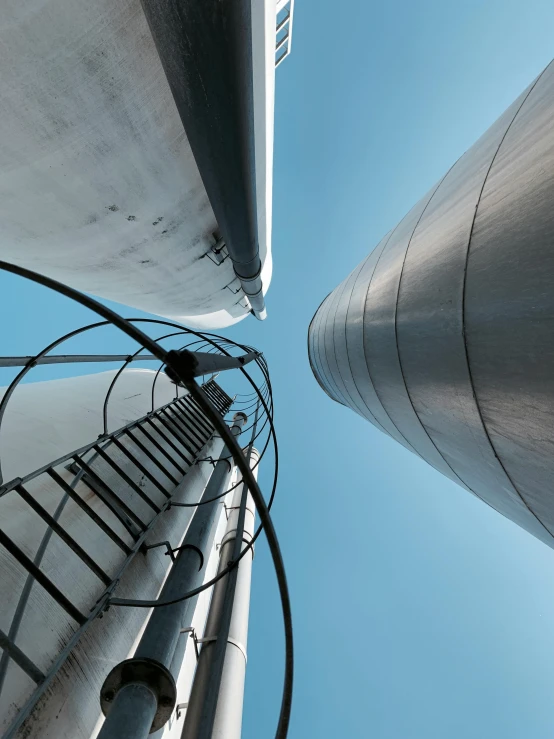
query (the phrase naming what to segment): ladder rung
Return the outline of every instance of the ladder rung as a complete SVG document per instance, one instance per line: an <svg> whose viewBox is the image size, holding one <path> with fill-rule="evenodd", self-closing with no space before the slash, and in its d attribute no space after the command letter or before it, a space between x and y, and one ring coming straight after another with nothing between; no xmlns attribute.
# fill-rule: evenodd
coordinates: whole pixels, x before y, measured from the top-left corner
<svg viewBox="0 0 554 739"><path fill-rule="evenodd" d="M221 413L221 410L219 402L215 400L212 394L209 390L207 391L205 387L202 387L201 390L206 398L213 404L218 412Z"/></svg>
<svg viewBox="0 0 554 739"><path fill-rule="evenodd" d="M25 654L4 632L0 630L0 649L4 650L11 659L37 684L41 683L45 678L44 674L38 668Z"/></svg>
<svg viewBox="0 0 554 739"><path fill-rule="evenodd" d="M169 410L165 410L164 414L179 430L183 436L191 446L193 455L195 455L197 451L204 444L193 437L195 436L190 428L186 424L183 419L181 419L173 412L171 414Z"/></svg>
<svg viewBox="0 0 554 739"><path fill-rule="evenodd" d="M68 614L78 623L82 625L88 620L57 587L9 537L0 528L0 545L4 547L29 573Z"/></svg>
<svg viewBox="0 0 554 739"><path fill-rule="evenodd" d="M143 475L147 477L161 492L165 497L169 498L171 496L168 492L152 473L138 460L136 458L118 439L114 437L113 440L114 445L131 461Z"/></svg>
<svg viewBox="0 0 554 739"><path fill-rule="evenodd" d="M162 409L161 412L163 416L171 425L177 429L178 433L183 440L182 442L194 459L197 451L197 445L191 434L189 429L180 421L169 413L169 409Z"/></svg>
<svg viewBox="0 0 554 739"><path fill-rule="evenodd" d="M143 475L149 479L152 484L156 486L161 493L167 498L171 497L160 481L137 459L133 453L122 444L119 440L114 438L113 442L118 449L128 458Z"/></svg>
<svg viewBox="0 0 554 739"><path fill-rule="evenodd" d="M216 394L214 390L208 385L202 387L202 391L208 396L217 409L221 412L222 405L221 400Z"/></svg>
<svg viewBox="0 0 554 739"><path fill-rule="evenodd" d="M100 446L96 445L93 448L98 454L124 481L131 489L135 491L138 496L158 514L161 510L137 484L127 474Z"/></svg>
<svg viewBox="0 0 554 739"><path fill-rule="evenodd" d="M202 429L202 431L208 434L212 433L213 429L213 425L209 422L203 412L198 410L198 407L193 404L191 400L191 396L187 396L184 399L180 398L175 404L175 408L180 411L185 411L191 415L194 419L196 424Z"/></svg>
<svg viewBox="0 0 554 739"><path fill-rule="evenodd" d="M184 402L179 409L194 421L195 424L202 433L205 438L211 436L214 430L213 425L207 419L202 410L199 410L198 406L191 402Z"/></svg>
<svg viewBox="0 0 554 739"><path fill-rule="evenodd" d="M205 438L202 434L202 432L198 424L184 409L172 407L169 411L189 429L190 435L195 437L195 442L203 446L205 442Z"/></svg>
<svg viewBox="0 0 554 739"><path fill-rule="evenodd" d="M208 383L210 389L223 401L221 402L225 402L225 396L222 390L221 389L215 382L212 381Z"/></svg>
<svg viewBox="0 0 554 739"><path fill-rule="evenodd" d="M199 407L195 400L191 396L187 396L186 400L179 399L178 402L182 404L193 416L197 418L199 425L204 428L207 434L213 433L213 425L210 424L207 419L203 412ZM190 398L189 402L185 401Z"/></svg>
<svg viewBox="0 0 554 739"><path fill-rule="evenodd" d="M209 392L210 392L214 401L220 410L223 410L226 406L225 400L222 396L215 388L213 385L208 385Z"/></svg>
<svg viewBox="0 0 554 739"><path fill-rule="evenodd" d="M53 468L49 468L47 472L52 478L64 491L91 519L109 538L127 554L130 554L132 550L105 522L76 492Z"/></svg>
<svg viewBox="0 0 554 739"><path fill-rule="evenodd" d="M140 430L152 445L160 451L160 453L164 455L171 464L176 467L176 469L184 475L187 471L175 462L173 457L169 453L168 451L164 449L154 437L149 433L145 427L141 426Z"/></svg>
<svg viewBox="0 0 554 739"><path fill-rule="evenodd" d="M232 402L231 398L225 393L222 390L214 381L211 386L214 391L218 396L224 406L228 405Z"/></svg>
<svg viewBox="0 0 554 739"><path fill-rule="evenodd" d="M112 581L108 575L76 541L69 534L33 497L22 485L17 485L16 490L20 496L45 522L83 562L106 586L110 585Z"/></svg>
<svg viewBox="0 0 554 739"><path fill-rule="evenodd" d="M188 395L178 399L177 403L178 402L193 409L203 423L206 427L211 429L213 427L211 422L200 407L197 402L195 397L188 393Z"/></svg>
<svg viewBox="0 0 554 739"><path fill-rule="evenodd" d="M99 486L107 491L116 499L118 508L122 509L119 512L112 503L106 497L102 497L103 501L123 524L124 522L121 517L121 512L138 526L142 532L147 526L116 494L100 477L97 473L92 470L89 465L80 458L75 455L74 459L84 470L91 479L96 482ZM132 532L128 529L133 537L138 538ZM97 494L99 493L94 489Z"/></svg>
<svg viewBox="0 0 554 739"><path fill-rule="evenodd" d="M161 415L156 416L157 420L166 428L187 451L190 455L193 461L196 453L195 449L190 447L189 443L183 439L183 436L180 431L178 426L165 416L165 418Z"/></svg>
<svg viewBox="0 0 554 739"><path fill-rule="evenodd" d="M191 397L190 403L192 408L194 408L198 415L199 414L207 423L211 424L212 423L208 418L208 416L207 416L195 397Z"/></svg>
<svg viewBox="0 0 554 739"><path fill-rule="evenodd" d="M94 479L85 472L80 479L108 508L121 523L136 543L140 535L141 531L140 527L136 524L127 516L119 506L120 500L114 493L105 486L103 482Z"/></svg>
<svg viewBox="0 0 554 739"><path fill-rule="evenodd" d="M190 467L193 463L184 453L184 452L177 447L170 438L169 439L162 429L153 422L151 418L146 420L154 429L165 441ZM156 415L156 420L160 421L160 425L163 425L160 420L161 419ZM167 424L163 427L167 429Z"/></svg>
<svg viewBox="0 0 554 739"><path fill-rule="evenodd" d="M167 469L147 448L142 442L133 435L132 431L126 431L125 433L144 455L148 457L174 485L178 485L180 483L178 481Z"/></svg>

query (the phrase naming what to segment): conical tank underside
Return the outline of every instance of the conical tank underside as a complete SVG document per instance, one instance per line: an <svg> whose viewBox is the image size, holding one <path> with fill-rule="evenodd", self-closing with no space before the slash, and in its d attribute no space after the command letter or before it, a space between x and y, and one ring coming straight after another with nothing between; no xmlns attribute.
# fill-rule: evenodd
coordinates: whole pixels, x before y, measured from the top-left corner
<svg viewBox="0 0 554 739"><path fill-rule="evenodd" d="M334 400L348 406L449 477L549 545L554 546L554 142L554 67L552 63L524 92L365 259L322 303L310 324L308 345L311 365L318 382Z"/></svg>

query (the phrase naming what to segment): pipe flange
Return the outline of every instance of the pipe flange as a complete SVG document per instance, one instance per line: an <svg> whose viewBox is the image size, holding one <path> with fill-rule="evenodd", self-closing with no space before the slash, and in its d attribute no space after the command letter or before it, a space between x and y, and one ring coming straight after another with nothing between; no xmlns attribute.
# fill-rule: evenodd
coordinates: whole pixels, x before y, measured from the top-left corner
<svg viewBox="0 0 554 739"><path fill-rule="evenodd" d="M175 680L167 668L157 661L146 658L131 658L120 663L113 668L106 678L100 692L100 701L103 714L107 716L120 689L127 685L135 683L146 685L153 691L157 698L157 710L149 733L153 733L163 727L172 715L177 699L177 692Z"/></svg>

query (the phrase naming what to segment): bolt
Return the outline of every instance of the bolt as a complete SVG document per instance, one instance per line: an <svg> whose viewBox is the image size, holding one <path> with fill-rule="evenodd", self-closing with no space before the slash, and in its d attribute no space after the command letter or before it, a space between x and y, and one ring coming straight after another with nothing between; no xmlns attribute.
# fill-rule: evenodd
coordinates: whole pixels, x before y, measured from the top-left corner
<svg viewBox="0 0 554 739"><path fill-rule="evenodd" d="M106 702L112 702L115 696L115 691L113 690L107 690L103 693L103 697Z"/></svg>

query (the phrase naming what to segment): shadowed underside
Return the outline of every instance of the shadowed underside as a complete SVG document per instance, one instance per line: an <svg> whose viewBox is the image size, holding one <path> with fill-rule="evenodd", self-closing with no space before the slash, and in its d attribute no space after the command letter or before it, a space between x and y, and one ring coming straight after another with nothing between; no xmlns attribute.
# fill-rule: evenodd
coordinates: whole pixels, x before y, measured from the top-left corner
<svg viewBox="0 0 554 739"><path fill-rule="evenodd" d="M0 44L0 258L34 270L89 293L202 328L227 326L246 316L251 310L229 257L223 263L210 251L220 234L216 218L139 0L97 1L31 0L23 4L10 0L3 10ZM259 241L265 290L271 278L270 224ZM257 216L265 227L271 216L264 204ZM270 166L259 177L264 184L272 178ZM273 100L271 91L267 96L272 122Z"/></svg>

